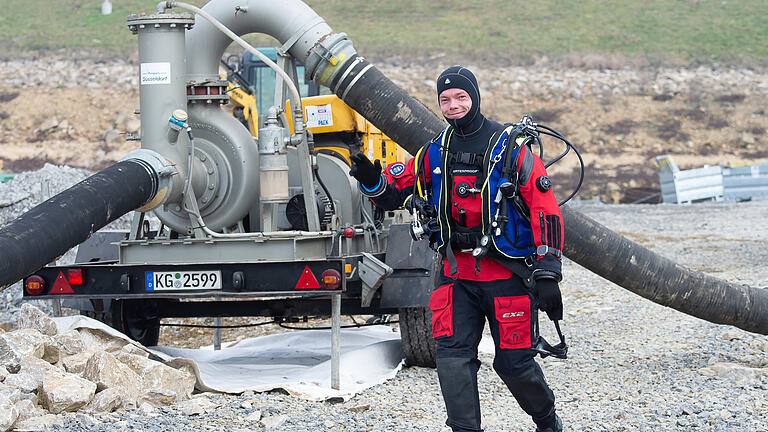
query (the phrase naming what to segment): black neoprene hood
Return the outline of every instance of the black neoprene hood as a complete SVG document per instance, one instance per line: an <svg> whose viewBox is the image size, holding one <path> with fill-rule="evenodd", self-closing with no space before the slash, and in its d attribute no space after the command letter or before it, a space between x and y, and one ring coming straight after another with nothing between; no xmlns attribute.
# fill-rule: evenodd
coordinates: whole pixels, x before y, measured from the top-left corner
<svg viewBox="0 0 768 432"><path fill-rule="evenodd" d="M480 120L480 124L483 118L480 112L480 96L479 89L476 78L470 70L461 66L452 66L443 71L439 76L437 80L437 86L438 104L439 102L439 96L444 90L455 88L466 91L470 97L472 102L472 106L469 111L464 117L457 119L450 119L446 118L449 124L459 131L469 133L473 132L475 128L473 124Z"/></svg>

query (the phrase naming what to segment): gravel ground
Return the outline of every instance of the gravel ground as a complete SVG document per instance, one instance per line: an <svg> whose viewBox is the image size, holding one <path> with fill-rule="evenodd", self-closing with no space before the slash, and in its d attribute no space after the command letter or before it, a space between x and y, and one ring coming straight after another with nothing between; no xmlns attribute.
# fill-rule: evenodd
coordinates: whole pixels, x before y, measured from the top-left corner
<svg viewBox="0 0 768 432"><path fill-rule="evenodd" d="M562 285L566 312L565 328L570 343L570 359L539 361L557 397L557 407L568 431L768 431L768 338L727 326L715 325L650 302L629 292L566 260ZM282 431L445 431L443 407L435 370L408 366L391 380L345 401L307 402L279 391L257 394L250 392L240 395L200 394L190 401L160 409L148 407L102 415L62 414L53 431L173 431L177 430ZM763 222L768 211L768 200L742 203L703 203L691 205L608 205L580 204L579 210L637 242L681 264L723 279L765 288L768 274L766 245L768 229ZM487 432L534 430L533 423L523 414L492 368L492 355L483 353L479 378L484 427ZM728 368L716 369L720 363L728 363Z"/></svg>

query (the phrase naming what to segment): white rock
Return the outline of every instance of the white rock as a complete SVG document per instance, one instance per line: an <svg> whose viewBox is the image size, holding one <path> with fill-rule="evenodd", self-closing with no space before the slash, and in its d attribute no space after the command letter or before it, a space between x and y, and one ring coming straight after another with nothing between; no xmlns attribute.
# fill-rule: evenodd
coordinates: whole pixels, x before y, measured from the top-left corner
<svg viewBox="0 0 768 432"><path fill-rule="evenodd" d="M719 362L698 370L703 374L709 376L715 376L733 381L738 384L758 384L761 376L768 376L768 369L748 367L733 363Z"/></svg>
<svg viewBox="0 0 768 432"><path fill-rule="evenodd" d="M89 404L86 407L87 410L95 412L111 412L123 406L124 399L122 395L122 390L116 387L106 389L96 394Z"/></svg>
<svg viewBox="0 0 768 432"><path fill-rule="evenodd" d="M46 414L43 409L38 406L32 401L28 399L23 399L18 401L14 404L18 411L19 415L17 422L22 421L35 417Z"/></svg>
<svg viewBox="0 0 768 432"><path fill-rule="evenodd" d="M116 354L118 356L118 360L120 360L119 355L123 353L135 355L140 356L145 358L149 357L149 353L147 350L143 349L138 346L129 343L125 345L121 348L120 352Z"/></svg>
<svg viewBox="0 0 768 432"><path fill-rule="evenodd" d="M0 383L2 383L9 374L5 366L0 365Z"/></svg>
<svg viewBox="0 0 768 432"><path fill-rule="evenodd" d="M75 416L80 426L87 430L91 430L100 423L94 418L90 415L84 413L78 412Z"/></svg>
<svg viewBox="0 0 768 432"><path fill-rule="evenodd" d="M216 408L216 405L205 396L200 396L185 401L180 404L181 409L182 413L188 416L199 415L212 411Z"/></svg>
<svg viewBox="0 0 768 432"><path fill-rule="evenodd" d="M37 330L44 335L53 336L57 334L57 328L54 320L36 307L28 303L23 303L19 311L18 318L18 324L21 329L32 329Z"/></svg>
<svg viewBox="0 0 768 432"><path fill-rule="evenodd" d="M86 350L114 352L119 350L128 343L124 340L110 335L98 329L81 328L76 331L78 331L83 342Z"/></svg>
<svg viewBox="0 0 768 432"><path fill-rule="evenodd" d="M110 128L105 131L103 139L106 143L117 143L123 140L124 140L124 136L120 133L120 131Z"/></svg>
<svg viewBox="0 0 768 432"><path fill-rule="evenodd" d="M114 355L107 352L95 352L87 362L82 376L86 379L96 384L99 391L103 390L107 388L118 387L123 389L125 398L132 401L137 399L139 395L139 386L142 379L127 366L117 360Z"/></svg>
<svg viewBox="0 0 768 432"><path fill-rule="evenodd" d="M138 402L145 402L153 405L154 406L167 406L172 404L183 398L182 398L176 393L172 391L163 389L142 389L142 393Z"/></svg>
<svg viewBox="0 0 768 432"><path fill-rule="evenodd" d="M82 378L76 375L62 372L50 372L44 375L43 381L39 389L42 404L52 413L59 413L65 411L75 411L89 403L93 398L97 388L96 384Z"/></svg>
<svg viewBox="0 0 768 432"><path fill-rule="evenodd" d="M272 416L266 416L260 420L266 429L276 429L280 427L284 424L287 419L287 416L281 415L276 415Z"/></svg>
<svg viewBox="0 0 768 432"><path fill-rule="evenodd" d="M46 119L40 124L39 130L42 132L46 132L55 128L58 127L59 122L58 121L55 117L50 117Z"/></svg>
<svg viewBox="0 0 768 432"><path fill-rule="evenodd" d="M23 399L22 395L20 390L14 387L8 386L0 382L0 399L6 399L13 403Z"/></svg>
<svg viewBox="0 0 768 432"><path fill-rule="evenodd" d="M41 359L31 356L25 356L21 362L21 369L17 374L9 375L4 382L6 385L17 388L23 392L29 393L35 391L41 384L46 373L51 372L57 372L61 370L57 367Z"/></svg>
<svg viewBox="0 0 768 432"><path fill-rule="evenodd" d="M20 329L0 335L0 338L4 338L12 350L21 358L27 356L33 356L37 358L43 358L45 351L45 347L46 343L51 341L50 337L43 334L36 330L30 329Z"/></svg>
<svg viewBox="0 0 768 432"><path fill-rule="evenodd" d="M78 331L76 330L71 330L65 333L54 335L53 339L59 348L61 355L67 356L77 354L86 350L85 345Z"/></svg>
<svg viewBox="0 0 768 432"><path fill-rule="evenodd" d="M61 363L64 368L67 372L80 375L84 372L86 364L96 351L85 351L72 355L70 355L61 359Z"/></svg>
<svg viewBox="0 0 768 432"><path fill-rule="evenodd" d="M14 426L14 431L19 432L35 432L49 429L55 425L63 424L66 420L63 416L51 414L46 414L41 416L32 418L22 421L18 421Z"/></svg>
<svg viewBox="0 0 768 432"><path fill-rule="evenodd" d="M117 355L118 360L127 366L141 378L141 388L145 391L154 391L162 395L164 391L169 391L177 395L177 398L185 399L189 397L194 389L196 381L195 376L186 370L179 370L142 356L122 352Z"/></svg>
<svg viewBox="0 0 768 432"><path fill-rule="evenodd" d="M155 416L157 415L156 410L152 404L146 402L142 402L139 407L139 409L147 415L150 416Z"/></svg>
<svg viewBox="0 0 768 432"><path fill-rule="evenodd" d="M9 373L15 373L19 371L21 366L20 363L20 359L18 355L10 346L5 339L3 334L0 334L0 367L4 367Z"/></svg>
<svg viewBox="0 0 768 432"><path fill-rule="evenodd" d="M37 376L38 375L27 371L20 371L19 373L10 375L7 379L4 380L4 384L18 389L23 392L30 393L37 389L41 381L41 377Z"/></svg>
<svg viewBox="0 0 768 432"><path fill-rule="evenodd" d="M249 414L245 418L246 421L257 422L261 420L262 414L261 410L257 409Z"/></svg>
<svg viewBox="0 0 768 432"><path fill-rule="evenodd" d="M141 122L139 118L133 117L131 117L125 120L125 131L130 133L134 133L138 132L141 126Z"/></svg>
<svg viewBox="0 0 768 432"><path fill-rule="evenodd" d="M16 407L11 401L0 396L0 431L4 432L10 430L16 421L19 415L18 409Z"/></svg>

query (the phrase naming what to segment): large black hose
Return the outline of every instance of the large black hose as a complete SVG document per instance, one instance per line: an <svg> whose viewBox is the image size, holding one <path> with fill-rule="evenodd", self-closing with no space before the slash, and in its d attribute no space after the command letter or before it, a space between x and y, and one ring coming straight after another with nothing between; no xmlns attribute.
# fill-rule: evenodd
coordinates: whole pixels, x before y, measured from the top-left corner
<svg viewBox="0 0 768 432"><path fill-rule="evenodd" d="M729 324L751 332L768 334L768 291L734 284L687 269L615 233L574 209L562 207L565 225L565 240L564 255L591 271L635 293L655 302L714 323ZM430 139L445 127L445 123L386 77L375 67L364 61L349 62L346 72L338 73L340 83L332 83L331 88L351 107L363 115L384 133L413 155Z"/></svg>
<svg viewBox="0 0 768 432"><path fill-rule="evenodd" d="M110 222L148 202L157 193L157 176L147 164L137 160L125 160L117 163L97 173L31 209L0 229L0 291L58 258L71 248L83 242L95 232Z"/></svg>
<svg viewBox="0 0 768 432"><path fill-rule="evenodd" d="M647 249L612 231L585 215L565 205L562 209L565 222L566 239L563 252L571 259L591 271L647 299L699 318L718 324L729 324L748 331L768 334L768 290L733 284L684 267Z"/></svg>
<svg viewBox="0 0 768 432"><path fill-rule="evenodd" d="M335 80L329 87L352 108L363 116L412 155L415 155L422 146L447 126L425 106L396 85L365 59L360 58L350 62L344 71L337 73Z"/></svg>

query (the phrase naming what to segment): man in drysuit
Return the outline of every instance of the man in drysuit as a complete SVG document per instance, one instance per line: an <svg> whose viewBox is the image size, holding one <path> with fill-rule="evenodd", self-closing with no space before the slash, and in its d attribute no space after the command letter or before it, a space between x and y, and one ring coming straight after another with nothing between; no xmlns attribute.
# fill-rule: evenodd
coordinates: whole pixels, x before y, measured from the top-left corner
<svg viewBox="0 0 768 432"><path fill-rule="evenodd" d="M403 206L434 218L430 240L443 259L443 271L429 304L432 314L433 334L437 342L437 370L448 417L446 423L455 431L481 431L481 424L477 378L480 362L476 355L486 318L495 344L494 368L525 412L533 418L539 432L562 431L561 419L555 413L554 396L534 358L536 354L537 309L544 310L552 320L562 320L562 300L560 291L563 220L542 160L531 151L519 129L504 126L483 116L480 110L480 94L475 76L466 68L455 66L442 71L437 81L438 104L449 126L420 150L407 164L397 163L388 166L383 174L380 162L371 163L361 152L353 156L351 174L358 180L361 191L379 207L389 211Z"/></svg>

